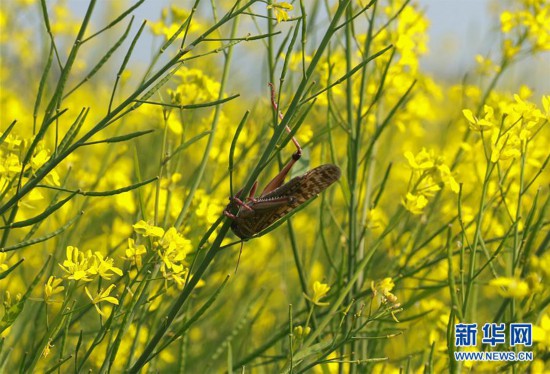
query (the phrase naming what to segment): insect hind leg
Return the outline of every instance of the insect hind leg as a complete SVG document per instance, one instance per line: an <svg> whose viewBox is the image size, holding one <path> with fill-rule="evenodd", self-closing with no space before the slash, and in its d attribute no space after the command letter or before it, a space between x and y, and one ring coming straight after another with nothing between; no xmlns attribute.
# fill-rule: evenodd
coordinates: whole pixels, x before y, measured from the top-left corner
<svg viewBox="0 0 550 374"><path fill-rule="evenodd" d="M273 83L268 83L271 93L271 101L273 108L277 111L279 119L282 120L283 118L283 114L278 109L278 105L276 101L276 96L275 89ZM301 157L302 153L302 149L299 143L295 137L293 135L292 140L293 143L297 149L295 153L294 153L292 157L296 161ZM291 133L291 129L290 129L287 124L285 127L286 131L290 134Z"/></svg>
<svg viewBox="0 0 550 374"><path fill-rule="evenodd" d="M279 187L283 184L286 177L296 162L301 158L302 154L302 149L299 143L296 138L292 135L292 141L296 148L296 150L293 154L291 159L285 166L266 186L262 192L260 196L262 196L270 192ZM277 111L279 119L283 120L283 114L278 110L278 106L276 101L276 97L274 85L272 83L268 83L271 90L271 101L273 108ZM286 125L285 127L286 131L290 134L292 130Z"/></svg>
<svg viewBox="0 0 550 374"><path fill-rule="evenodd" d="M247 196L247 201L249 201L256 202L257 200L254 196L256 192L258 184L258 181L255 181L251 189L248 198Z"/></svg>

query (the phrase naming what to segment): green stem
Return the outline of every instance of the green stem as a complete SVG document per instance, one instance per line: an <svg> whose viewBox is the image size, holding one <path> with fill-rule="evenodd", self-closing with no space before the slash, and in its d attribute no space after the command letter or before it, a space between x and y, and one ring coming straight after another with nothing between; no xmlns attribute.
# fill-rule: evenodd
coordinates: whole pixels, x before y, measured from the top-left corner
<svg viewBox="0 0 550 374"><path fill-rule="evenodd" d="M482 191L479 208L479 211L476 222L476 227L473 244L470 248L469 269L469 280L466 287L465 298L464 296L463 314L467 321L473 317L468 308L470 303L471 293L476 282L473 280L476 268L476 255L479 242L481 239L481 233L482 229L481 227L483 220L485 208L485 198L486 198L489 181L490 176L495 165L488 159L488 163L482 187Z"/></svg>

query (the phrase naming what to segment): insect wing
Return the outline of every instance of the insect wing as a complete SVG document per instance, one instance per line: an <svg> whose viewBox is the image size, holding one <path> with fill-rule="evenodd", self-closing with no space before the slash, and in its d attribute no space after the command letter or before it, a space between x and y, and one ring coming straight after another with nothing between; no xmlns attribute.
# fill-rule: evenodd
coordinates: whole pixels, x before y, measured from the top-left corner
<svg viewBox="0 0 550 374"><path fill-rule="evenodd" d="M248 238L272 225L275 222L320 193L340 178L341 172L338 166L330 164L325 164L311 170L300 176L296 177L274 190L260 197L250 206L254 209L254 214L247 214L242 217L238 217L233 223L232 228L236 235L242 238Z"/></svg>
<svg viewBox="0 0 550 374"><path fill-rule="evenodd" d="M278 194L284 196L290 196L293 198L291 203L292 209L298 207L319 194L340 178L341 172L338 166L330 164L326 164L315 168L298 177L294 178L286 184L272 192L274 193L280 191ZM263 197L266 198L271 194L267 194ZM292 183L295 179L297 183Z"/></svg>

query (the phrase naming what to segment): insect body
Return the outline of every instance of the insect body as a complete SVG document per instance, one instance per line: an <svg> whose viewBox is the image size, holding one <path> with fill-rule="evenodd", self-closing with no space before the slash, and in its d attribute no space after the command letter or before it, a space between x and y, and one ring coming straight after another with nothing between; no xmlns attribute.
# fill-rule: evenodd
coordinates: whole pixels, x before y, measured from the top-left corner
<svg viewBox="0 0 550 374"><path fill-rule="evenodd" d="M233 197L223 213L233 219L231 228L236 235L242 239L247 239L270 226L278 220L320 193L333 183L338 180L341 174L339 167L331 164L326 164L315 168L298 177L292 178L288 183L278 185L275 183L280 174L268 185L275 188L267 191L267 187L258 198L253 197L257 184L255 183L246 202L239 199L240 192ZM228 210L239 206L238 214L232 215Z"/></svg>
<svg viewBox="0 0 550 374"><path fill-rule="evenodd" d="M242 239L247 239L267 228L281 218L290 213L295 209L320 193L333 183L338 180L341 174L339 167L331 164L322 165L311 170L300 176L293 178L285 184L284 180L294 164L301 158L302 150L297 140L292 136L292 141L297 149L288 164L268 184L258 198L254 196L257 186L257 180L245 201L241 200L242 189L235 196L230 198L230 202L224 211L225 215L233 219L231 230ZM272 84L270 84L272 104L275 110L279 110L275 100L275 92ZM237 214L232 214L229 210L238 209ZM290 129L287 125L286 130L290 133ZM280 119L283 115L278 112Z"/></svg>

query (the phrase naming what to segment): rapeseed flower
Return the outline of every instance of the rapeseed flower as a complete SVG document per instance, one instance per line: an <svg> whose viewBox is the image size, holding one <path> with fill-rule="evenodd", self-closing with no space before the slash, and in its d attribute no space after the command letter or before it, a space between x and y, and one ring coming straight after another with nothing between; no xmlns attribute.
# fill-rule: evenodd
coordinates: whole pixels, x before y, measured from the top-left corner
<svg viewBox="0 0 550 374"><path fill-rule="evenodd" d="M106 302L115 305L119 305L118 299L110 295L111 291L115 288L115 284L111 284L108 288L104 290L100 290L96 296L93 296L85 285L85 291L88 296L92 302L97 312L102 316L107 316L100 308L98 304L102 302Z"/></svg>
<svg viewBox="0 0 550 374"><path fill-rule="evenodd" d="M65 288L61 284L63 280L61 278L57 278L54 276L49 276L48 280L44 286L44 299L47 304L51 303L55 301L51 298L55 295L60 293L64 291Z"/></svg>
<svg viewBox="0 0 550 374"><path fill-rule="evenodd" d="M330 290L330 286L327 284L322 283L318 281L315 281L313 285L313 296L311 297L305 295L305 297L316 305L319 306L327 306L330 304L327 302L321 302L320 300L327 295L328 291Z"/></svg>
<svg viewBox="0 0 550 374"><path fill-rule="evenodd" d="M80 251L77 247L71 246L67 246L66 251L66 260L64 260L62 264L58 265L68 274L65 278L75 280L81 280L86 282L90 282L93 280L88 271L90 267L90 262L92 255L90 250L86 254Z"/></svg>
<svg viewBox="0 0 550 374"><path fill-rule="evenodd" d="M267 9L272 9L275 14L278 23L282 22L283 21L287 21L290 17L288 13L288 11L294 10L293 9L293 5L287 2L275 2L267 6Z"/></svg>
<svg viewBox="0 0 550 374"><path fill-rule="evenodd" d="M513 277L499 277L490 281L489 285L497 288L499 294L504 297L511 298L521 299L530 294L530 290L527 282L523 280Z"/></svg>
<svg viewBox="0 0 550 374"><path fill-rule="evenodd" d="M164 229L161 228L156 226L151 225L146 222L142 220L140 220L135 224L133 225L135 232L144 237L161 238L164 234Z"/></svg>
<svg viewBox="0 0 550 374"><path fill-rule="evenodd" d="M126 257L124 258L128 260L138 268L142 268L142 256L147 253L146 247L142 244L136 245L134 239L128 237L128 247L125 251Z"/></svg>

